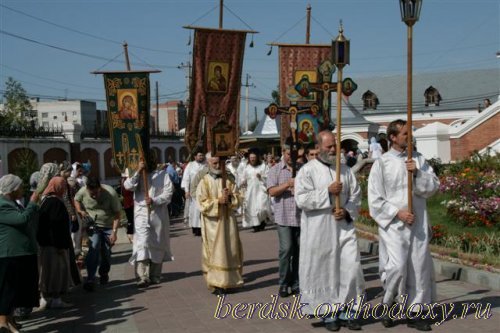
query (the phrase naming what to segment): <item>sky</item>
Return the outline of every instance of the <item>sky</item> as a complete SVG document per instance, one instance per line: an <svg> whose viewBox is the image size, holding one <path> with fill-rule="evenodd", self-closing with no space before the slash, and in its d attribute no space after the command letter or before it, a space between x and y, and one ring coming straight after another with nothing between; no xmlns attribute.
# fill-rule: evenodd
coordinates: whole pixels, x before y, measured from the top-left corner
<svg viewBox="0 0 500 333"><path fill-rule="evenodd" d="M122 42L128 42L132 69L160 69L162 73L150 75L154 95L154 82L158 80L160 100L187 99L187 70L182 66L192 61L192 44L188 45L191 31L182 27L188 25L218 28L220 0L0 0L0 94L5 88L5 82L9 76L19 81L30 95L51 99L61 98L95 100L98 107L105 110L103 76L90 73L96 70L125 70ZM311 43L328 44L338 35L339 20L343 22L345 36L351 40L351 64L344 69L344 77L360 78L397 75L406 75L407 26L401 21L398 0L224 0L224 29L250 29L258 31L254 36L254 48L248 48L252 36L247 36L242 82L249 76L249 106L252 122L255 109L260 117L271 100L271 92L278 86L278 65L277 48L267 57L270 42L289 43L305 43L306 7L311 4ZM471 69L498 68L500 61L495 55L500 49L500 2L496 0L424 0L420 19L414 27L413 48L413 74ZM245 91L243 87L241 111L244 111Z"/></svg>

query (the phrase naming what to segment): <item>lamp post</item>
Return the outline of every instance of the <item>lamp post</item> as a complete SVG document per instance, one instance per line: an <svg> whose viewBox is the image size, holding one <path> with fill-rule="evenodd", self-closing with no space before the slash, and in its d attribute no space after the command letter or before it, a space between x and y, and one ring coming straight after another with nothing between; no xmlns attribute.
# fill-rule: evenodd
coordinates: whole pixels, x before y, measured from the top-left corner
<svg viewBox="0 0 500 333"><path fill-rule="evenodd" d="M342 21L340 23L339 34L336 39L332 43L332 54L333 62L338 69L337 74L337 101L336 142L336 182L340 182L341 145L341 118L342 96L342 75L343 67L349 64L350 42L343 34L343 30ZM335 209L338 210L341 208L340 199L340 195L337 195L335 199Z"/></svg>
<svg viewBox="0 0 500 333"><path fill-rule="evenodd" d="M399 0L402 21L407 25L407 126L408 131L407 146L408 160L412 160L413 144L413 138L412 131L413 127L412 122L412 48L413 50L412 43L413 25L418 21L422 5L422 0ZM408 171L408 211L412 213L413 212L412 205L412 191L413 173Z"/></svg>

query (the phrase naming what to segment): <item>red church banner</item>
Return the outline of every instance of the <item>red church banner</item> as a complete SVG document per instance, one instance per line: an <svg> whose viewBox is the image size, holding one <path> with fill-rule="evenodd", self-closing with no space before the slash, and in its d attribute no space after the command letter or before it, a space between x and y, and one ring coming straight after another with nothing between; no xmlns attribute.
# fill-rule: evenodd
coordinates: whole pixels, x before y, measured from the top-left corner
<svg viewBox="0 0 500 333"><path fill-rule="evenodd" d="M301 96L297 90L300 90L300 81L306 78L313 83L318 82L318 66L325 60L331 59L331 45L326 45L300 44L296 45L290 44L278 44L279 48L279 82L280 102L281 106L290 106L290 101L289 97L293 96L296 101L298 106L309 106L316 101L316 93L311 93L307 96ZM281 142L284 142L290 135L290 125L291 119L290 115L284 114L281 117Z"/></svg>
<svg viewBox="0 0 500 333"><path fill-rule="evenodd" d="M213 142L212 131L219 121L223 120L233 127L230 136L232 140L231 144L236 144L239 136L239 109L241 78L245 43L247 31L228 30L204 28L195 28L191 93L191 101L188 116L185 137L185 143L191 152L198 146L202 147L207 151L211 151Z"/></svg>

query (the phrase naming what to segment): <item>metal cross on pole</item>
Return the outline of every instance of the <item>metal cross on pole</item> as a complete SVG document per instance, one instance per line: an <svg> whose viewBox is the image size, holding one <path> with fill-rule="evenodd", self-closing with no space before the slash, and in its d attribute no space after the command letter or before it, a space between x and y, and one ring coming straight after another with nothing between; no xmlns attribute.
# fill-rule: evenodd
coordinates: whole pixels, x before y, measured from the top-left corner
<svg viewBox="0 0 500 333"><path fill-rule="evenodd" d="M317 115L319 111L319 106L315 103L310 106L306 107L300 107L296 105L292 105L288 107L279 106L275 103L271 103L265 110L265 112L271 119L275 119L277 115L285 114L290 115L290 127L291 131L292 145L290 148L291 152L292 164L292 176L295 177L297 171L296 162L298 157L297 154L298 150L297 129L298 128L297 119L298 115L302 113L310 113L314 115Z"/></svg>

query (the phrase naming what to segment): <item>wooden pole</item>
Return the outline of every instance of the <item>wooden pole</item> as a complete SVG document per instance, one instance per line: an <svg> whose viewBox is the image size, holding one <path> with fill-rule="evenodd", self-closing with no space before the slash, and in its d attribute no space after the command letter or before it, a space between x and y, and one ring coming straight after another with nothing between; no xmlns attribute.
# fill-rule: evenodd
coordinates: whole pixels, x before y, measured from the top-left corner
<svg viewBox="0 0 500 333"><path fill-rule="evenodd" d="M407 146L408 160L412 160L413 144L412 127L412 29L412 25L408 25L407 34L408 32L408 42L407 73L407 127L408 135L407 139L408 141ZM408 210L411 214L413 212L412 205L412 194L413 172L409 171L407 176L408 188Z"/></svg>
<svg viewBox="0 0 500 333"><path fill-rule="evenodd" d="M312 5L308 4L306 9L307 11L307 15L306 32L306 44L310 44L310 28L311 10L311 6Z"/></svg>
<svg viewBox="0 0 500 333"><path fill-rule="evenodd" d="M342 68L339 65L337 74L338 78L337 79L337 111L336 134L336 182L339 183L340 181L341 159L341 121L342 93ZM335 197L335 207L337 211L341 208L340 194Z"/></svg>
<svg viewBox="0 0 500 333"><path fill-rule="evenodd" d="M145 199L149 199L149 186L147 174L147 170L146 170L148 166L144 158L144 157L143 153L140 159L140 160L146 164L146 169L145 167L142 171L143 182L144 186L144 191ZM148 211L148 215L150 214L151 210L151 209L150 205L147 205Z"/></svg>
<svg viewBox="0 0 500 333"><path fill-rule="evenodd" d="M249 130L249 75L248 73L246 74L245 95L246 95L245 100L245 132L248 132Z"/></svg>
<svg viewBox="0 0 500 333"><path fill-rule="evenodd" d="M223 13L224 1L222 0L220 0L220 4L219 17L219 29L222 29L223 27Z"/></svg>
<svg viewBox="0 0 500 333"><path fill-rule="evenodd" d="M131 69L129 58L128 51L128 46L127 42L124 42L123 46L124 48L125 59L126 63L127 71L130 71Z"/></svg>
<svg viewBox="0 0 500 333"><path fill-rule="evenodd" d="M219 161L222 174L222 192L227 187L227 183L226 164L226 157L219 157ZM229 211L228 203L227 203L223 205L222 206L222 215L224 218L225 219L227 218L227 214Z"/></svg>

